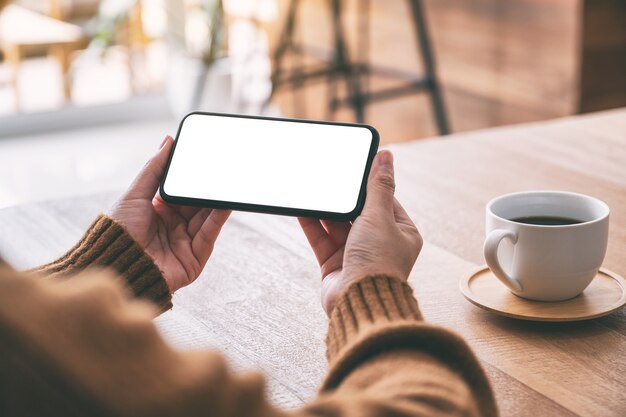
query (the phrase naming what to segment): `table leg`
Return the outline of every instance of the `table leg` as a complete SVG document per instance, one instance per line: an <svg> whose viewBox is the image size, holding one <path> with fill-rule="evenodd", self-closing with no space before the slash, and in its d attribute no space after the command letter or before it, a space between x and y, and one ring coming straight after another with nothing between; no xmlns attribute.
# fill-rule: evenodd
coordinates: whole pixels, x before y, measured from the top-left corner
<svg viewBox="0 0 626 417"><path fill-rule="evenodd" d="M64 99L69 102L71 99L71 86L69 74L70 65L69 54L70 51L68 49L65 45L58 45L51 48L51 52L54 57L58 60L61 72L62 77L63 91Z"/></svg>
<svg viewBox="0 0 626 417"><path fill-rule="evenodd" d="M12 69L12 73L10 82L12 86L14 93L15 108L18 113L20 110L20 105L18 85L19 69L21 62L21 48L17 45L7 45L4 49L6 59Z"/></svg>

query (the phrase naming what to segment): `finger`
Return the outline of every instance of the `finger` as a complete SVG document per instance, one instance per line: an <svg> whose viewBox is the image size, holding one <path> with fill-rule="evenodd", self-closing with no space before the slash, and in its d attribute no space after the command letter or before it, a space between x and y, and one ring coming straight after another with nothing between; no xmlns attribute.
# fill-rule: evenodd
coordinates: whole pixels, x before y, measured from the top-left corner
<svg viewBox="0 0 626 417"><path fill-rule="evenodd" d="M189 209L189 208L193 209L195 213L189 216L182 214L188 222L187 231L190 236L195 236L203 225L208 217L213 210L209 208L185 207L183 208Z"/></svg>
<svg viewBox="0 0 626 417"><path fill-rule="evenodd" d="M166 136L159 150L144 166L131 185L126 195L127 198L140 199L152 199L158 190L159 184L165 170L165 167L173 145L173 140L170 136Z"/></svg>
<svg viewBox="0 0 626 417"><path fill-rule="evenodd" d="M393 161L393 156L391 152L387 150L382 150L376 155L368 181L367 188L367 194L364 209L364 213L371 212L379 212L382 210L390 214L393 213L393 207L395 187L395 183Z"/></svg>
<svg viewBox="0 0 626 417"><path fill-rule="evenodd" d="M158 191L153 198L153 203L155 206L159 205L167 207L175 213L177 217L186 222L189 222L201 209L201 208L193 206L174 205L169 203L164 200Z"/></svg>
<svg viewBox="0 0 626 417"><path fill-rule="evenodd" d="M339 222L327 220L321 220L322 224L334 242L338 245L345 245L351 228L351 222Z"/></svg>
<svg viewBox="0 0 626 417"><path fill-rule="evenodd" d="M345 246L342 246L327 259L320 268L322 279L325 279L329 274L333 272L341 269L343 265L343 261L345 250Z"/></svg>
<svg viewBox="0 0 626 417"><path fill-rule="evenodd" d="M213 209L204 221L202 225L197 232L192 238L192 249L194 254L200 263L203 268L210 256L220 232L223 226L231 213L231 210L223 210Z"/></svg>
<svg viewBox="0 0 626 417"><path fill-rule="evenodd" d="M191 222L194 217L201 213L205 214L205 218L209 215L210 209L203 208L192 206L185 206L177 205L176 208L180 216L184 218L187 222Z"/></svg>
<svg viewBox="0 0 626 417"><path fill-rule="evenodd" d="M414 223L406 211L397 199L394 198L393 211L394 209L394 216L397 223L403 224L415 227Z"/></svg>
<svg viewBox="0 0 626 417"><path fill-rule="evenodd" d="M336 250L336 246L326 230L321 223L319 219L311 218L297 218L313 251L320 266L322 266Z"/></svg>

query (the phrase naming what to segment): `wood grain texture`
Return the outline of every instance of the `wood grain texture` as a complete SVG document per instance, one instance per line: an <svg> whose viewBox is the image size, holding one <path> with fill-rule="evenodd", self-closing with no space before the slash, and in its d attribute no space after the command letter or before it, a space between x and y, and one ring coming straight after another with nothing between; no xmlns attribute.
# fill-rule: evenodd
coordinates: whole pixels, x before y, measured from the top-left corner
<svg viewBox="0 0 626 417"><path fill-rule="evenodd" d="M425 2L431 19L433 36L439 60L439 69L445 85L463 89L477 96L491 99L502 104L534 110L549 116L570 114L574 111L577 98L577 46L580 21L579 1L545 0L521 0L505 2L497 0L475 0L471 1L455 0L430 0Z"/></svg>
<svg viewBox="0 0 626 417"><path fill-rule="evenodd" d="M442 83L452 131L459 132L488 127L530 122L580 113L626 106L626 2L622 0L423 0L437 63L437 72ZM372 1L370 56L373 63L413 72L421 70L411 23L408 2L403 0ZM411 95L397 99L373 104L367 110L367 121L379 129L384 143L401 142L434 135L429 98L424 95ZM332 50L329 10L326 0L301 0L299 34L304 43ZM278 93L274 100L283 113L293 117L326 118L326 87L321 83L302 89L295 98L286 89ZM348 36L350 57L355 58L358 27L357 6L360 0L344 0L344 24ZM338 121L353 121L353 113L344 108L334 117ZM386 79L371 76L370 86L376 90L385 87ZM269 28L275 44L283 18ZM284 13L290 0L279 0L280 10Z"/></svg>
<svg viewBox="0 0 626 417"><path fill-rule="evenodd" d="M580 95L579 104L581 112L601 110L626 105L626 40L626 2L619 0L586 0L583 11L584 20L582 38L582 48L580 74Z"/></svg>
<svg viewBox="0 0 626 417"><path fill-rule="evenodd" d="M474 272L483 261L484 207L489 199L503 193L533 189L561 189L591 194L606 201L612 210L609 246L604 267L626 277L626 109L544 123L457 135L448 140L428 140L393 146L397 172L397 195L420 228L427 242L411 275L410 280L426 320L451 328L465 337L481 359L491 379L503 415L622 416L626 414L626 312L622 310L604 318L576 323L533 323L495 316L468 303L458 289L459 279ZM294 218L235 213L224 228L211 260L197 282L174 295L174 309L155 320L160 330L171 343L185 349L208 348L222 350L237 370L259 369L267 375L269 396L278 406L295 407L313 396L325 370L324 339L326 320L319 304L319 274L313 256ZM34 266L59 256L75 242L95 215L109 206L116 195L110 194L18 206L0 211L0 253L19 268Z"/></svg>

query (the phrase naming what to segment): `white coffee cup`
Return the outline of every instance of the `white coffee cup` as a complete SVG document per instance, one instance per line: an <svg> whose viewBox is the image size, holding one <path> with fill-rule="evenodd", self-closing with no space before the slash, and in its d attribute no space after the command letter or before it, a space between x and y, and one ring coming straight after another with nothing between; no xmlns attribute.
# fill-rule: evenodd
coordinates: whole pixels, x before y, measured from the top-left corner
<svg viewBox="0 0 626 417"><path fill-rule="evenodd" d="M489 267L496 277L515 294L524 298L542 301L559 301L573 298L582 292L591 282L602 264L607 248L609 224L609 207L603 202L595 198L581 194L557 191L531 191L504 195L491 200L486 207L486 240L484 246L484 256ZM543 225L523 223L522 221L538 221L537 217L573 219L580 223L557 225Z"/></svg>

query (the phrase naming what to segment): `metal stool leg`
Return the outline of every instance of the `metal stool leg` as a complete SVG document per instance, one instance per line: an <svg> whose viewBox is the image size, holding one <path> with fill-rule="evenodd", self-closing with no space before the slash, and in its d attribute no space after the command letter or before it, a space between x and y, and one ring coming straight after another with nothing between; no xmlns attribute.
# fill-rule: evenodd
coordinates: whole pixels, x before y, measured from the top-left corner
<svg viewBox="0 0 626 417"><path fill-rule="evenodd" d="M283 68L282 67L285 54L293 45L293 35L296 22L298 0L291 0L289 4L285 25L280 36L279 41L274 54L274 69L271 77L272 83L272 93L273 93L281 77Z"/></svg>
<svg viewBox="0 0 626 417"><path fill-rule="evenodd" d="M342 24L342 0L327 0L331 15L334 40L334 49L332 58L326 67L313 71L304 71L300 68L293 68L291 77L286 80L280 79L283 71L282 62L289 49L303 54L304 48L294 43L294 30L296 23L298 0L291 0L283 30L274 55L274 68L272 76L273 92L286 81L290 82L294 91L301 88L307 80L325 77L327 81L328 95L328 106L327 115L331 117L339 106L348 105L353 109L357 122L364 122L366 107L370 102L384 100L414 92L425 91L430 94L435 121L440 134L444 135L450 132L441 90L435 74L435 64L422 7L421 0L409 0L416 37L419 48L418 53L424 65L424 75L416 78L410 74L394 69L375 66L370 63L368 54L369 44L369 26L370 0L359 0L359 32L357 58L357 62L350 61L346 39ZM368 77L375 73L394 78L409 80L404 85L370 92ZM347 92L345 99L337 98L337 77L343 78Z"/></svg>
<svg viewBox="0 0 626 417"><path fill-rule="evenodd" d="M341 20L342 14L342 0L331 0L331 8L335 41L335 54L333 60L338 72L342 74L345 80L348 92L348 97L354 111L357 123L363 123L365 118L365 102L361 88L360 81L358 75L354 70L355 66L350 63L347 46Z"/></svg>
<svg viewBox="0 0 626 417"><path fill-rule="evenodd" d="M438 130L441 135L445 135L450 132L444 104L439 84L436 77L435 64L433 56L421 2L420 0L409 0L411 8L414 25L420 48L420 53L424 67L425 75L429 88L433 109Z"/></svg>

